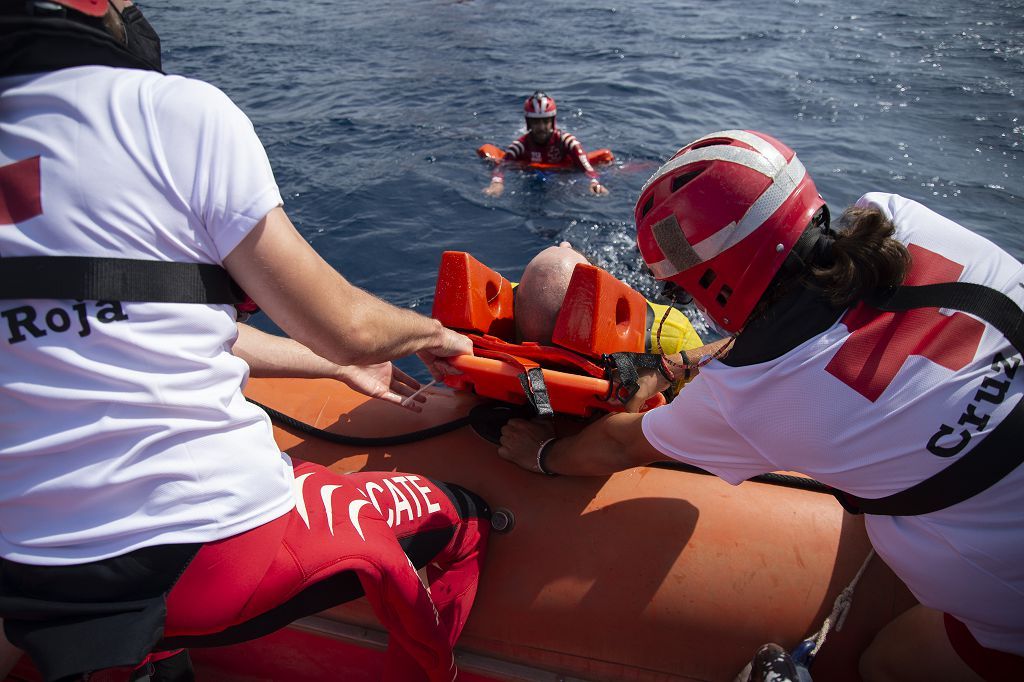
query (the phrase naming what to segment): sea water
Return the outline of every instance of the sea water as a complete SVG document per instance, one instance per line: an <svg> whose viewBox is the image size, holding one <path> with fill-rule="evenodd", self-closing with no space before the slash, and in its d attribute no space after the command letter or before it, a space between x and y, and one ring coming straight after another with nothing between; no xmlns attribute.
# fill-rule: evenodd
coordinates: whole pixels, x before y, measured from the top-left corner
<svg viewBox="0 0 1024 682"><path fill-rule="evenodd" d="M680 146L710 131L732 128L759 129L793 146L835 213L867 191L895 192L910 197L988 237L1019 259L1024 257L1024 3L1019 0L953 1L734 0L597 2L466 0L415 0L408 2L236 0L202 3L138 2L162 36L166 71L207 80L224 90L249 115L268 152L290 217L318 252L351 281L394 303L429 313L440 254L447 249L465 250L514 280L536 251L566 239L596 262L650 295L657 289L639 261L632 220L634 202L646 178ZM583 175L507 172L505 194L496 200L483 196L490 169L474 152L485 141L504 146L522 132L522 101L537 88L557 99L560 126L576 135L586 149L611 147L618 162L600 171L610 196L590 197Z"/></svg>

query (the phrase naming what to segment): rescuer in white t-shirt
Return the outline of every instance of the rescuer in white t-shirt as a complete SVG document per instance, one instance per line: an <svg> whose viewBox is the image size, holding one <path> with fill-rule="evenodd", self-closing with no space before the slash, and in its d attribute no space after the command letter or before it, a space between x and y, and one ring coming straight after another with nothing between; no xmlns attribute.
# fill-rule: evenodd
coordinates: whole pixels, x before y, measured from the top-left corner
<svg viewBox="0 0 1024 682"><path fill-rule="evenodd" d="M305 585L353 571L392 634L392 679L415 673L450 680L455 673L451 650L472 600L487 533L486 506L469 492L416 476L371 474L349 480L314 464L294 462L276 447L268 417L241 394L248 374L332 376L370 395L399 403L419 386L389 361L417 353L437 377L447 368L442 358L473 352L469 339L422 315L392 306L350 283L315 252L289 221L265 151L247 117L217 87L157 70L159 40L129 2L63 0L7 4L0 30L0 267L31 257L113 258L219 266L292 338L278 338L237 324L232 304L107 300L0 297L0 614L11 639L28 647L47 680L74 676L104 667L140 664L163 637L222 632L277 610ZM125 613L150 613L147 621L126 624L30 586L43 573L81 596L114 594L125 600ZM462 539L435 557L405 555L389 526L402 523L404 531L440 524ZM459 584L435 594L460 594L461 610L434 605L411 563L462 567ZM236 568L252 571L259 555L271 571L275 552L310 546L296 554L295 574L247 586ZM109 578L134 559L155 567L137 584ZM334 558L353 553L365 546L364 559L323 572ZM142 609L127 603L136 588L154 603ZM254 555L244 542L258 536L267 553ZM373 502L352 507L344 499L353 492ZM280 626L300 613L266 623L265 632ZM441 613L462 613L458 623L437 618ZM207 572L193 581L185 567Z"/></svg>
<svg viewBox="0 0 1024 682"><path fill-rule="evenodd" d="M654 276L686 291L726 338L708 347L669 357L660 372L648 371L643 389L627 405L634 410L670 380L701 373L669 404L642 414L611 414L572 436L554 439L551 425L513 420L504 429L499 455L535 472L596 476L660 460L677 459L701 467L735 484L768 471L802 471L838 490L843 500L859 500L874 548L921 602L884 628L860 661L864 679L934 680L1020 679L1024 674L1024 470L1021 462L1023 371L1019 371L1021 352L990 322L944 302L883 313L864 299L939 283L969 283L967 303L985 294L1013 324L1021 324L1024 283L1022 264L994 244L913 201L891 194L867 194L832 228L825 203L793 151L767 134L734 130L710 134L681 149L645 185L636 204L638 247Z"/></svg>

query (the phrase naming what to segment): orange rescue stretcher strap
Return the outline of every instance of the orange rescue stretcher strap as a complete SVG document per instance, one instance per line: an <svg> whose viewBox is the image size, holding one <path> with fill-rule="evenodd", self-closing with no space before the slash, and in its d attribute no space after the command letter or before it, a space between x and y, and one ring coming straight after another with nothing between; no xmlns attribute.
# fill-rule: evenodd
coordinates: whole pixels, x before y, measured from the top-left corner
<svg viewBox="0 0 1024 682"><path fill-rule="evenodd" d="M552 413L587 416L602 412L623 411L622 405L610 400L611 386L609 380L543 368L535 363L527 372L522 371L526 363L476 355L451 358L451 364L462 374L445 376L446 384L457 389L471 391L479 395L514 404L532 404L540 416L548 416ZM645 403L643 411L665 404L665 397L659 392ZM540 383L537 379L537 369L543 382L544 399L531 399L526 396L529 390L535 397ZM524 373L529 387L524 386Z"/></svg>

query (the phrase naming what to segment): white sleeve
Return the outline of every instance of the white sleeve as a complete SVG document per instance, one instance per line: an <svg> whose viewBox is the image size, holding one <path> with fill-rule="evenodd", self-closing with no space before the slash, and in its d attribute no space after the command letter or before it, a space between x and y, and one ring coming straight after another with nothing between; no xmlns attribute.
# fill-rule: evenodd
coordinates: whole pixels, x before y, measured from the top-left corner
<svg viewBox="0 0 1024 682"><path fill-rule="evenodd" d="M649 443L663 454L706 470L735 485L754 476L776 470L775 466L758 453L728 422L717 401L699 378L684 388L670 404L649 411L642 419L643 432Z"/></svg>
<svg viewBox="0 0 1024 682"><path fill-rule="evenodd" d="M283 203L265 150L248 118L222 91L202 81L180 78L164 78L154 90L152 99L153 113L171 184L207 233L222 261L269 211Z"/></svg>
<svg viewBox="0 0 1024 682"><path fill-rule="evenodd" d="M907 201L898 195L878 192L870 192L863 195L855 202L855 206L859 208L876 208L882 211L885 216L891 220L893 219L897 209L897 201Z"/></svg>

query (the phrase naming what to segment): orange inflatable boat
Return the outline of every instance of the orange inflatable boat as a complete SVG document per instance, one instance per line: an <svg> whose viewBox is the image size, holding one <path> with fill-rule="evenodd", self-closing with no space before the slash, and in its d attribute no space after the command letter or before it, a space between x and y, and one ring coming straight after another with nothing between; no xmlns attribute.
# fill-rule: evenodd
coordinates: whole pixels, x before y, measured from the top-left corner
<svg viewBox="0 0 1024 682"><path fill-rule="evenodd" d="M505 157L505 151L495 145L487 143L476 149L479 157L498 163ZM587 157L592 166L606 165L614 162L614 155L610 149L602 148L587 153ZM567 170L573 168L573 159L566 157L560 164L540 163L523 163L523 166L538 170Z"/></svg>
<svg viewBox="0 0 1024 682"><path fill-rule="evenodd" d="M246 395L299 421L334 434L367 438L407 434L447 424L458 427L436 436L401 445L344 445L276 423L275 436L282 450L341 472L366 470L407 471L457 483L480 493L500 512L473 611L459 643L458 658L464 680L731 681L761 644L772 641L791 648L820 627L841 590L851 582L870 549L861 519L846 514L828 494L755 482L733 487L711 476L663 468L637 468L605 478L551 478L527 472L497 457L495 445L481 436L488 428L464 424L470 412L489 403L483 398L441 387L427 389L428 400L420 414L367 398L331 380L253 379ZM386 635L363 599L303 620L271 636L236 646L192 651L200 682L252 681L373 680L380 671ZM857 588L845 627L829 635L811 670L817 680L857 681L856 660L878 629L911 603L904 587L877 558L870 562ZM39 680L32 666L23 658L10 680Z"/></svg>
<svg viewBox="0 0 1024 682"><path fill-rule="evenodd" d="M484 496L494 511L492 536L475 606L458 645L459 679L471 682L534 680L661 682L732 682L761 645L772 641L793 650L822 627L840 593L861 575L843 628L830 634L810 668L817 680L856 682L857 659L879 629L914 602L903 585L878 558L865 562L871 548L860 517L847 515L833 497L809 480L791 476L749 481L738 487L680 465L637 468L601 478L548 477L528 472L497 457L495 439L503 422L523 397L496 380L491 358L463 358L464 376L448 386L429 387L422 414L362 396L335 380L253 379L245 395L276 413L274 435L281 449L300 459L319 463L338 471L405 471L457 483ZM270 636L234 646L192 650L198 680L214 682L379 680L387 637L365 600L357 600L302 620ZM454 326L487 334L508 334L511 320L511 284L463 252L446 253L438 280L435 313ZM600 309L595 316L567 316L554 336L570 347L586 350L611 339L641 352L647 345L637 324L644 306L589 267L581 271L578 285ZM561 378L550 372L548 382L560 429L577 429L597 406L594 395L555 391ZM22 658L10 680L39 680L30 663Z"/></svg>
<svg viewBox="0 0 1024 682"><path fill-rule="evenodd" d="M750 481L736 488L708 475L661 468L637 468L605 478L550 478L527 472L497 457L496 447L469 425L405 445L343 445L278 424L274 433L281 448L299 458L319 462L341 472L365 470L408 471L458 483L483 495L496 511L503 531L493 535L475 606L459 644L460 680L731 681L762 643L773 641L791 647L819 628L840 591L852 580L870 551L861 519L847 515L830 495ZM386 635L363 599L300 621L275 635L236 646L192 651L199 679L219 682L269 680L296 682L331 679L373 680L380 671ZM368 438L406 434L463 419L486 402L472 394L431 387L423 413L416 414L353 392L341 383L328 380L256 379L247 386L246 395L293 418L332 433ZM910 604L904 587L878 559L871 561L859 584L844 628L830 635L811 669L818 680L856 681L856 659L881 626ZM10 679L39 680L25 659Z"/></svg>

